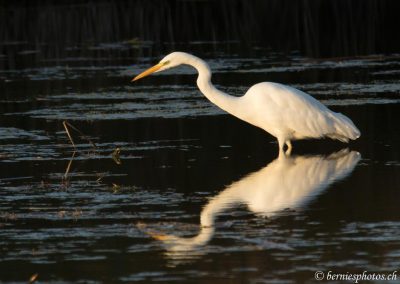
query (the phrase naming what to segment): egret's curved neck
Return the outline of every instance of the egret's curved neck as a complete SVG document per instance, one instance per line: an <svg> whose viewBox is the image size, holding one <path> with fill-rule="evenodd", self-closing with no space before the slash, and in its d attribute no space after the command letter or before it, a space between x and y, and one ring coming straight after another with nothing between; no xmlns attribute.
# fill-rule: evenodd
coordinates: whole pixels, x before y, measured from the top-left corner
<svg viewBox="0 0 400 284"><path fill-rule="evenodd" d="M194 56L190 55L186 63L187 64L193 66L198 72L197 84L201 92L213 103L222 109L233 115L238 116L238 109L240 106L238 102L238 98L227 94L215 88L211 81L211 71L207 63L199 58Z"/></svg>

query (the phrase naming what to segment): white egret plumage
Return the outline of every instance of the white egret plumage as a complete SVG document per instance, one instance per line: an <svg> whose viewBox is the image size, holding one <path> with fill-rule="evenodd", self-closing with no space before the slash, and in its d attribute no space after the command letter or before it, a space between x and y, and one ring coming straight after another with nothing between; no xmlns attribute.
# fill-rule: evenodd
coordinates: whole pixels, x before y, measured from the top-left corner
<svg viewBox="0 0 400 284"><path fill-rule="evenodd" d="M227 112L251 124L261 128L277 138L281 152L287 144L287 154L291 152L292 146L291 141L295 140L313 138L326 138L336 139L346 143L350 140L354 140L360 137L360 132L354 124L347 116L332 111L313 97L297 89L279 83L265 82L259 83L253 86L241 97L231 96L215 88L211 82L211 71L207 63L199 58L190 54L182 52L173 52L162 59L159 63L136 76L132 81L135 81L148 75L184 64L194 67L198 72L197 84L201 92L213 103Z"/></svg>

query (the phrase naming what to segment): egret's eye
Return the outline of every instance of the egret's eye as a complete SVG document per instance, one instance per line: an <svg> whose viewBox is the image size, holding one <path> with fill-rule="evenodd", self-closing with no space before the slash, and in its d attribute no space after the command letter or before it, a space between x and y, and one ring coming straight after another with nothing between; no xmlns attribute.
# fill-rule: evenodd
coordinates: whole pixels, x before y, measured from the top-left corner
<svg viewBox="0 0 400 284"><path fill-rule="evenodd" d="M169 64L171 62L168 60L164 62L163 61L162 65L165 66Z"/></svg>

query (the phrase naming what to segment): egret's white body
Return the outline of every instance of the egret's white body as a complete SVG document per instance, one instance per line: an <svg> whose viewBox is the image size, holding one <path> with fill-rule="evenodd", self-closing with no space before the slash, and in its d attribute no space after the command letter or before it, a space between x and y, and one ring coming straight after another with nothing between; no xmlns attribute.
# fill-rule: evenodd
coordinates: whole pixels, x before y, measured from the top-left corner
<svg viewBox="0 0 400 284"><path fill-rule="evenodd" d="M277 138L281 152L287 144L289 154L292 148L291 141L310 138L322 138L326 137L339 140L347 143L350 139L354 140L360 137L360 132L351 120L342 114L334 112L309 95L297 89L277 83L265 82L254 85L248 90L244 96L238 97L232 96L218 90L211 84L211 71L207 63L199 58L183 52L173 52L165 57L156 65L137 76L132 80L137 80L152 73L157 72L184 64L192 66L198 71L197 85L202 93L213 103L227 112L251 124L261 128Z"/></svg>

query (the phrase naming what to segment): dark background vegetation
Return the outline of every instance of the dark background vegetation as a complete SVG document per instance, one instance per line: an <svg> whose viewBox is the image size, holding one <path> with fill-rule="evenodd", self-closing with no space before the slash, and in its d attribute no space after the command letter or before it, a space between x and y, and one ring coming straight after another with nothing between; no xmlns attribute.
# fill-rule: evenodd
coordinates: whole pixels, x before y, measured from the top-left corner
<svg viewBox="0 0 400 284"><path fill-rule="evenodd" d="M343 56L398 52L400 46L398 1L372 0L299 1L285 0L143 0L75 0L71 1L31 0L17 1L1 1L0 18L0 56L8 59L2 61L0 68L11 68L16 66L15 59L17 54L24 55L34 61L46 58L62 58L68 56L85 56L89 53L93 56L93 48L97 46L97 56L103 56L104 48L99 48L98 44L120 43L130 47L128 53L117 53L118 46L107 46L113 56L124 56L157 55L186 44L198 41L223 42L239 42L240 48L250 50L256 46L282 52L298 51L302 54L314 57Z"/></svg>

